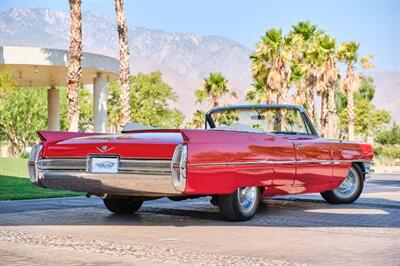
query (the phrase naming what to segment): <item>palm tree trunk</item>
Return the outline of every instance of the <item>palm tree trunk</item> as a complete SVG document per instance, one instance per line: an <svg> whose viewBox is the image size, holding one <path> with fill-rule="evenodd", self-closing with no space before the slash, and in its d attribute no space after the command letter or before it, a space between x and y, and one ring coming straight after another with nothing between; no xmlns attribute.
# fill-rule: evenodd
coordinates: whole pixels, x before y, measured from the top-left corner
<svg viewBox="0 0 400 266"><path fill-rule="evenodd" d="M281 54L276 58L265 83L271 90L276 91L277 95L277 99L276 100L277 104L285 104L287 100L288 85L289 81L289 76L287 72L286 72L284 59L282 54Z"/></svg>
<svg viewBox="0 0 400 266"><path fill-rule="evenodd" d="M355 131L354 126L355 115L354 112L354 103L353 92L357 90L361 84L360 83L361 80L356 76L354 72L354 68L352 64L349 64L347 68L346 78L348 82L348 86L346 90L348 104L347 102L348 120L348 139L350 140L354 140Z"/></svg>
<svg viewBox="0 0 400 266"><path fill-rule="evenodd" d="M317 80L315 76L315 71L313 67L310 67L307 71L307 75L305 80L306 88L306 102L305 100L307 112L311 120L314 121L315 119L315 87Z"/></svg>
<svg viewBox="0 0 400 266"><path fill-rule="evenodd" d="M296 92L293 96L292 94L292 102L294 105L301 106L303 107L307 102L308 100L305 93L306 89L301 83L302 82L298 81L295 88L296 88ZM310 115L309 117L311 118Z"/></svg>
<svg viewBox="0 0 400 266"><path fill-rule="evenodd" d="M286 104L287 102L286 103L287 98L287 94L288 90L287 87L283 87L279 89L277 93L277 104Z"/></svg>
<svg viewBox="0 0 400 266"><path fill-rule="evenodd" d="M327 116L327 103L326 99L327 93L326 91L322 91L321 94L321 104L320 121L320 133L321 137L324 137L326 128Z"/></svg>
<svg viewBox="0 0 400 266"><path fill-rule="evenodd" d="M327 82L328 92L328 138L330 139L334 139L335 137L335 80L337 79L337 75L335 63L331 56L330 56L327 62L329 65L329 69L328 73L329 73Z"/></svg>
<svg viewBox="0 0 400 266"><path fill-rule="evenodd" d="M328 100L328 138L330 139L334 139L335 137L335 130L334 126L335 120L335 110L334 91L334 83L332 82L331 81L329 85Z"/></svg>
<svg viewBox="0 0 400 266"><path fill-rule="evenodd" d="M265 102L265 104L274 104L274 95L271 91L266 97Z"/></svg>
<svg viewBox="0 0 400 266"><path fill-rule="evenodd" d="M120 74L119 79L121 88L120 99L121 110L120 119L119 123L121 127L125 126L129 120L130 116L130 98L129 75L129 59L128 36L128 29L125 17L123 5L123 0L115 0L115 5L116 13L118 28L119 40L120 62Z"/></svg>
<svg viewBox="0 0 400 266"><path fill-rule="evenodd" d="M263 82L265 87L265 94L266 92L265 99L265 103L268 104L272 104L276 103L275 99L276 99L275 91L272 90L268 87L267 82L267 78L265 78Z"/></svg>
<svg viewBox="0 0 400 266"><path fill-rule="evenodd" d="M70 33L70 43L68 61L69 59L68 66L67 82L68 90L67 94L68 102L68 118L70 122L68 131L78 131L79 115L79 105L78 101L79 89L79 85L81 74L82 43L82 31L81 8L81 0L69 0L70 8L70 16L71 20Z"/></svg>
<svg viewBox="0 0 400 266"><path fill-rule="evenodd" d="M277 103L277 104L281 104L283 101L283 97L281 89L279 92L278 90L277 97L277 101L276 99Z"/></svg>
<svg viewBox="0 0 400 266"><path fill-rule="evenodd" d="M314 94L313 96L310 92L310 88L307 87L306 90L306 95L304 103L305 103L306 107L307 113L311 120L313 117L313 109L314 105L312 105L312 103L314 100Z"/></svg>
<svg viewBox="0 0 400 266"><path fill-rule="evenodd" d="M277 131L282 131L283 127L284 129L286 125L286 113L283 108L282 111L280 111L278 116L277 117L279 121L280 122L276 122L277 128L274 130ZM287 104L286 102L287 98L287 94L288 90L287 87L283 87L279 90L278 91L277 100L278 104Z"/></svg>
<svg viewBox="0 0 400 266"><path fill-rule="evenodd" d="M314 98L315 92L314 94L314 89L310 87L307 87L307 94L306 101L307 113L311 120L314 121L315 119L315 105Z"/></svg>
<svg viewBox="0 0 400 266"><path fill-rule="evenodd" d="M347 101L348 101L347 105L348 111L348 138L350 141L354 140L354 102L353 95L352 91L347 93Z"/></svg>

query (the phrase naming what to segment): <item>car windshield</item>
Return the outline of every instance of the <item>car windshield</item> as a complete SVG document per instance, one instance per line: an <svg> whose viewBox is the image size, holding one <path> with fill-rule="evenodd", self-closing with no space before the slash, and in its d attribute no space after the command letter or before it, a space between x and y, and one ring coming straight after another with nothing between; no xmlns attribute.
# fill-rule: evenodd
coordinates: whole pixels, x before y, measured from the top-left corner
<svg viewBox="0 0 400 266"><path fill-rule="evenodd" d="M248 132L273 133L277 134L312 135L313 133L309 125L304 120L301 112L297 109L278 107L264 107L262 108L244 108L246 109L235 108L217 111L211 113L211 118L215 125L212 129L219 130L243 131Z"/></svg>

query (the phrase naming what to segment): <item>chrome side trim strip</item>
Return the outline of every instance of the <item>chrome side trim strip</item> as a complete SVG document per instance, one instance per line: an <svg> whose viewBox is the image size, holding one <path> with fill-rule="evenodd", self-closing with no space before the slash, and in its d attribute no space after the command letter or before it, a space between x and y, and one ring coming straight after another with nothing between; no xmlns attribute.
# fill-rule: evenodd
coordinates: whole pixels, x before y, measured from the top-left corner
<svg viewBox="0 0 400 266"><path fill-rule="evenodd" d="M210 166L229 165L246 165L265 164L294 164L297 162L293 160L288 160L290 161L258 161L240 162L225 162L207 163L189 163L188 166Z"/></svg>
<svg viewBox="0 0 400 266"><path fill-rule="evenodd" d="M365 163L366 162L372 162L369 160L296 160L283 160L281 161L260 161L238 162L228 162L206 163L198 163L190 164L189 162L188 166L219 166L240 165L248 165L267 164L267 165L274 164L303 164L314 163L325 164L329 164L334 163L332 164L359 162Z"/></svg>

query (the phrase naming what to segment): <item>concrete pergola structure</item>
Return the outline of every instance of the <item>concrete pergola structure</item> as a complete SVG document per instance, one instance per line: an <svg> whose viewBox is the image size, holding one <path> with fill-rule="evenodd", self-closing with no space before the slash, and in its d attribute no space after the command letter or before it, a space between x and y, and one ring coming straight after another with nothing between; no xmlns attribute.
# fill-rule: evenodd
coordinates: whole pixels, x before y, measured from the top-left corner
<svg viewBox="0 0 400 266"><path fill-rule="evenodd" d="M48 130L60 130L60 114L59 91L56 86L66 86L67 82L67 78L68 51L64 50L32 47L22 47L4 46L0 48L0 70L8 69L11 72L13 80L17 82L20 86L33 87L49 87L48 92ZM89 53L83 53L82 68L81 85L93 85L94 124L93 128L94 132L106 132L107 128L107 101L108 95L107 86L107 82L118 79L119 63L117 59L107 56Z"/></svg>

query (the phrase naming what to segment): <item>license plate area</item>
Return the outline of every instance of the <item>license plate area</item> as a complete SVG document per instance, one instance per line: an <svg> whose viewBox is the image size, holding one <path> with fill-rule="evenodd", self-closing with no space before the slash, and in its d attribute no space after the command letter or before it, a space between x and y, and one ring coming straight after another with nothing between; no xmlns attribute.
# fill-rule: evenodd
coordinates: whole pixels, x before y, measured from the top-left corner
<svg viewBox="0 0 400 266"><path fill-rule="evenodd" d="M89 172L96 173L117 173L119 168L119 158L117 157L90 157L89 159L88 168Z"/></svg>

